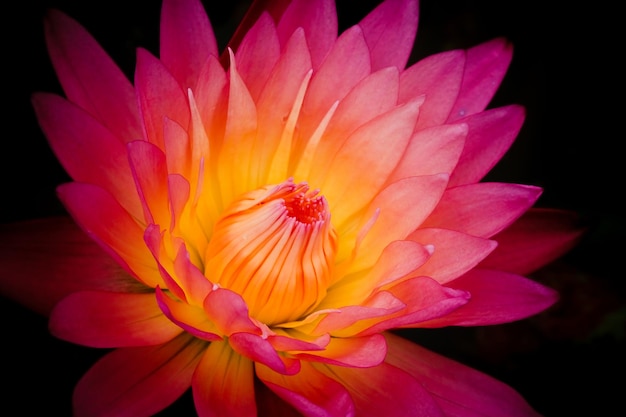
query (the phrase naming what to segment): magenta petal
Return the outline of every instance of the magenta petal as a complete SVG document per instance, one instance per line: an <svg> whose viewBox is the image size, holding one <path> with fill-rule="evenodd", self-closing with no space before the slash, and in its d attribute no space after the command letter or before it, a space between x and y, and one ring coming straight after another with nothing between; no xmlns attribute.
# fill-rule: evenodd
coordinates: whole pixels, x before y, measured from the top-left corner
<svg viewBox="0 0 626 417"><path fill-rule="evenodd" d="M57 337L71 342L88 346L104 348L154 345L167 342L183 331L160 312L153 293L118 293L95 291L81 291L72 294L62 300L51 313L49 326L51 333Z"/></svg>
<svg viewBox="0 0 626 417"><path fill-rule="evenodd" d="M85 110L80 108L63 98L54 94L46 93L37 93L32 96L32 101L39 123L49 142L55 154L67 172L75 181L91 183L102 187L114 195L121 205L136 216L140 216L142 212L129 165L125 146L101 123Z"/></svg>
<svg viewBox="0 0 626 417"><path fill-rule="evenodd" d="M174 76L183 88L194 88L198 77L198 72L202 65L210 55L217 57L218 53L217 43L209 19L201 2L197 0L164 0L162 4L160 27L160 59Z"/></svg>
<svg viewBox="0 0 626 417"><path fill-rule="evenodd" d="M57 302L72 292L83 290L94 290L128 292L145 290L146 288L129 275L103 250L91 239L68 217L54 217L50 218L0 225L0 265L0 293L46 316Z"/></svg>
<svg viewBox="0 0 626 417"><path fill-rule="evenodd" d="M342 417L354 415L354 404L346 388L334 380L319 372L309 364L304 361L301 371L294 375L287 376L274 372L268 368L257 363L255 367L257 375L262 382L281 398L299 411L303 416L322 417Z"/></svg>
<svg viewBox="0 0 626 417"><path fill-rule="evenodd" d="M355 416L415 417L445 417L434 399L418 380L406 372L385 362L376 367L368 368L360 368L342 367L329 365L318 369L337 381L348 389L355 405Z"/></svg>
<svg viewBox="0 0 626 417"><path fill-rule="evenodd" d="M262 364L281 374L292 375L296 373L300 370L300 361L284 356L278 354L269 341L261 336L244 332L231 334L229 337L230 344L236 352L254 361Z"/></svg>
<svg viewBox="0 0 626 417"><path fill-rule="evenodd" d="M525 116L525 111L523 107L515 105L508 106L485 111L468 117L460 121L468 124L469 131L464 149L459 160L458 164L452 174L449 187L476 182L483 178L487 173L502 157L514 141L523 123Z"/></svg>
<svg viewBox="0 0 626 417"><path fill-rule="evenodd" d="M382 3L362 20L359 24L363 31L370 53L373 71L390 66L395 66L401 70L405 67L412 51L418 24L418 0L387 0Z"/></svg>
<svg viewBox="0 0 626 417"><path fill-rule="evenodd" d="M512 45L502 38L498 38L468 49L466 53L466 62L463 74L463 79L457 99L448 119L448 122L454 122L469 115L483 111L492 98L504 77L512 58Z"/></svg>
<svg viewBox="0 0 626 417"><path fill-rule="evenodd" d="M572 248L579 240L584 230L579 224L581 218L575 213L561 210L549 209L529 209L521 218L499 234L492 238L498 242L498 247L484 260L478 265L482 268L502 270L523 275L528 274L561 256Z"/></svg>
<svg viewBox="0 0 626 417"><path fill-rule="evenodd" d="M337 37L338 25L335 4L333 0L292 0L282 15L277 26L278 33L281 45L285 45L294 31L300 27L304 29L305 34L311 55L312 64L314 69L317 69L335 42Z"/></svg>
<svg viewBox="0 0 626 417"><path fill-rule="evenodd" d="M558 293L554 290L536 282L524 277L500 271L475 269L446 285L452 288L465 291L471 294L469 302L458 309L446 315L423 324L422 327L439 327L455 325L460 326L476 326L497 324L510 322L522 319L538 313L553 305L558 299Z"/></svg>
<svg viewBox="0 0 626 417"><path fill-rule="evenodd" d="M387 333L386 337L389 349L386 362L412 375L432 396L447 416L462 417L540 417L519 394L508 386L480 372L429 351L393 334Z"/></svg>
<svg viewBox="0 0 626 417"><path fill-rule="evenodd" d="M330 364L351 367L371 367L380 364L384 359L386 351L386 346L385 339L379 334L375 334L370 336L343 338L331 338L330 342L324 350L306 352L295 354L298 358Z"/></svg>
<svg viewBox="0 0 626 417"><path fill-rule="evenodd" d="M45 28L46 42L53 65L65 93L70 101L80 106L96 118L124 143L142 138L141 123L137 109L135 92L131 84L124 74L84 28L71 18L56 10L51 10L45 20Z"/></svg>
<svg viewBox="0 0 626 417"><path fill-rule="evenodd" d="M115 350L102 358L81 378L74 392L74 417L108 416L125 417L149 417L167 407L182 395L190 386L193 373L207 344L186 335L182 335L165 344L148 347L124 348Z"/></svg>
<svg viewBox="0 0 626 417"><path fill-rule="evenodd" d="M428 218L420 227L435 227L448 228L479 237L488 238L508 226L533 205L543 190L537 187L503 183L475 183L446 190L438 205Z"/></svg>
<svg viewBox="0 0 626 417"><path fill-rule="evenodd" d="M246 303L240 295L227 289L217 288L209 293L204 301L204 309L209 317L223 334L230 335L236 332L247 332L259 335L261 331L254 322L250 319Z"/></svg>

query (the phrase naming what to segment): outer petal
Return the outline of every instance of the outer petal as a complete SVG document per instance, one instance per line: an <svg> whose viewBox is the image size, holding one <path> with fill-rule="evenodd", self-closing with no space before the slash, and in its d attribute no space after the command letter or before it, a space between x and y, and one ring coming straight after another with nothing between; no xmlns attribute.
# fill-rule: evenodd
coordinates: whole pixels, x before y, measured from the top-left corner
<svg viewBox="0 0 626 417"><path fill-rule="evenodd" d="M231 350L227 342L214 342L208 347L193 376L193 391L194 401L199 417L256 417L256 410L253 379L253 362Z"/></svg>
<svg viewBox="0 0 626 417"><path fill-rule="evenodd" d="M389 351L385 362L412 375L428 391L444 412L446 417L540 417L537 413L530 407L520 395L508 386L480 372L438 355L414 344L398 336L388 333L385 336L388 342Z"/></svg>
<svg viewBox="0 0 626 417"><path fill-rule="evenodd" d="M337 381L348 389L355 405L355 416L415 417L445 417L436 402L422 385L413 377L404 371L387 363L371 368L360 368L340 367L329 365L325 367L318 367L319 370Z"/></svg>
<svg viewBox="0 0 626 417"><path fill-rule="evenodd" d="M476 326L506 323L522 319L541 312L556 302L558 298L557 292L543 285L524 277L500 271L474 269L462 277L447 284L448 287L467 291L472 295L469 302L460 308L446 315L423 324L419 327L440 327L452 325L463 326Z"/></svg>
<svg viewBox="0 0 626 417"><path fill-rule="evenodd" d="M324 350L304 352L295 354L298 358L321 362L334 365L363 368L379 365L384 359L386 350L385 339L379 334L375 334L370 336L342 338L331 338L331 340Z"/></svg>
<svg viewBox="0 0 626 417"><path fill-rule="evenodd" d="M488 238L506 227L526 211L537 199L541 192L541 188L515 184L495 183L477 183L453 188L446 191L438 205L421 227L434 227L447 228L483 238Z"/></svg>
<svg viewBox="0 0 626 417"><path fill-rule="evenodd" d="M100 186L114 195L121 205L134 215L140 217L142 212L141 206L129 166L125 147L109 130L85 111L57 95L46 93L39 93L32 96L32 101L39 123L53 150L67 172L75 181L91 183Z"/></svg>
<svg viewBox="0 0 626 417"><path fill-rule="evenodd" d="M305 362L299 374L287 376L274 372L270 369L260 364L255 364L256 372L261 381L280 397L298 410L303 416L320 417L342 417L354 415L354 405L346 388L334 380L319 372L312 366Z"/></svg>
<svg viewBox="0 0 626 417"><path fill-rule="evenodd" d="M454 122L466 116L483 111L495 93L505 75L512 57L512 45L503 38L499 38L476 46L467 50L466 64L463 75L463 79L458 97L447 122Z"/></svg>
<svg viewBox="0 0 626 417"><path fill-rule="evenodd" d="M390 66L395 66L401 70L405 67L412 51L418 24L418 0L388 0L382 3L364 18L359 24L363 31L370 53L373 71Z"/></svg>
<svg viewBox="0 0 626 417"><path fill-rule="evenodd" d="M134 90L128 79L85 29L74 20L59 11L51 10L45 19L45 29L46 41L51 60L64 91L69 100L83 108L108 128L123 142L140 139L142 135L141 124Z"/></svg>
<svg viewBox="0 0 626 417"><path fill-rule="evenodd" d="M515 223L497 235L492 238L498 242L498 247L483 261L478 265L482 268L502 270L523 275L528 274L561 256L572 248L579 240L584 230L580 225L580 218L576 213L552 209L530 209Z"/></svg>
<svg viewBox="0 0 626 417"><path fill-rule="evenodd" d="M51 313L49 327L53 335L60 338L71 342L88 346L104 348L154 345L167 342L183 331L163 315L156 302L154 293L135 294L131 293L118 293L95 291L81 291L70 295L61 301Z"/></svg>
<svg viewBox="0 0 626 417"><path fill-rule="evenodd" d="M76 417L103 417L107 416L126 417L149 417L167 407L189 388L194 370L199 361L206 344L186 335L182 335L165 344L156 346L118 349L108 354L101 359L81 378L74 392L74 412Z"/></svg>
<svg viewBox="0 0 626 417"><path fill-rule="evenodd" d="M278 34L282 46L286 43L296 29L303 27L309 46L313 68L317 69L335 42L337 37L337 20L335 4L333 0L293 0L283 13L277 26Z"/></svg>
<svg viewBox="0 0 626 417"><path fill-rule="evenodd" d="M468 124L469 130L465 146L458 163L451 177L450 186L472 183L478 182L497 163L512 144L520 129L525 117L525 112L522 107L515 105L490 110L459 120Z"/></svg>
<svg viewBox="0 0 626 417"><path fill-rule="evenodd" d="M70 183L59 186L57 193L72 215L87 234L98 241L120 264L124 266L138 278L150 286L162 285L162 281L153 258L143 240L144 231L128 213L105 191L95 186L79 183Z"/></svg>
<svg viewBox="0 0 626 417"><path fill-rule="evenodd" d="M0 271L0 293L46 316L62 298L73 292L83 290L96 290L125 292L142 291L147 288L130 276L100 247L91 239L68 217L55 217L51 218L0 225L0 263L3 267Z"/></svg>
<svg viewBox="0 0 626 417"><path fill-rule="evenodd" d="M217 43L211 25L201 2L197 0L164 0L162 5L160 25L160 59L179 82L184 89L195 87L196 82L203 64L210 55L218 56Z"/></svg>

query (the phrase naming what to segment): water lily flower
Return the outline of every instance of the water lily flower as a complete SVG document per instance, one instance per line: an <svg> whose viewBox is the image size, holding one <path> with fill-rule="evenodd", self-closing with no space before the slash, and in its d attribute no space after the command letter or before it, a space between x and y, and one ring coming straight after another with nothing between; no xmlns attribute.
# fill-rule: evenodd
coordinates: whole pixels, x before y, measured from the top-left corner
<svg viewBox="0 0 626 417"><path fill-rule="evenodd" d="M129 80L85 29L65 13L51 9L45 20L45 40L65 97L44 92L33 95L35 113L51 147L73 181L59 186L58 195L71 217L35 220L3 226L1 293L48 316L51 334L76 344L111 349L77 383L73 399L75 416L150 416L166 408L190 388L199 416L303 415L308 416L537 416L532 407L511 387L402 338L394 329L489 325L522 319L546 309L557 300L556 292L524 276L569 250L579 234L573 215L557 210L532 208L542 190L534 186L480 181L512 144L524 120L524 109L516 105L486 109L511 62L512 46L499 38L466 50L443 51L407 67L418 23L418 0L385 0L357 24L339 34L334 0L255 0L225 50L220 52L208 17L199 0L162 0L159 56L139 48L133 81Z"/></svg>

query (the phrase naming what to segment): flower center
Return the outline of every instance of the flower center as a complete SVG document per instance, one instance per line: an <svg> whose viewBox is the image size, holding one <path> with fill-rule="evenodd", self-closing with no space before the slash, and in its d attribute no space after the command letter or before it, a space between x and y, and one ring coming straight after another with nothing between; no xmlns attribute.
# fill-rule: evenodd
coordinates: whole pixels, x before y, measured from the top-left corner
<svg viewBox="0 0 626 417"><path fill-rule="evenodd" d="M211 281L240 294L247 303L252 317L267 324L278 324L298 319L312 310L325 295L332 271L336 249L336 234L330 222L330 215L327 200L316 191L310 191L307 183L295 184L291 179L280 184L267 186L242 195L231 204L217 222L205 256L205 274Z"/></svg>

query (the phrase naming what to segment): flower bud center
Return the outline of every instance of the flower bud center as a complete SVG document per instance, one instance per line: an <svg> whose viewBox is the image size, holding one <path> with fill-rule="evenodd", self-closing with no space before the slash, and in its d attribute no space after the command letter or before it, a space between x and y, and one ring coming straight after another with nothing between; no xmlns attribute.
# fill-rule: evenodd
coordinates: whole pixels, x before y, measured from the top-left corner
<svg viewBox="0 0 626 417"><path fill-rule="evenodd" d="M289 180L280 184L267 186L242 195L231 204L217 222L205 256L205 274L211 281L240 294L247 303L252 317L267 324L276 324L298 319L312 310L325 295L332 271L336 248L336 234L330 222L330 214L326 199L316 191L310 191L307 183L296 184Z"/></svg>

